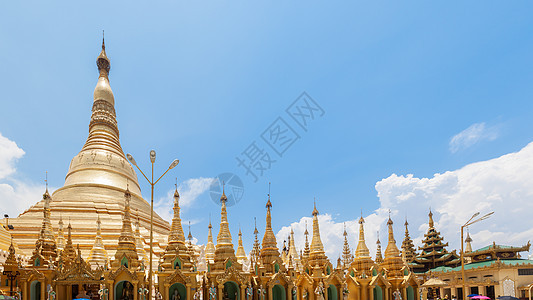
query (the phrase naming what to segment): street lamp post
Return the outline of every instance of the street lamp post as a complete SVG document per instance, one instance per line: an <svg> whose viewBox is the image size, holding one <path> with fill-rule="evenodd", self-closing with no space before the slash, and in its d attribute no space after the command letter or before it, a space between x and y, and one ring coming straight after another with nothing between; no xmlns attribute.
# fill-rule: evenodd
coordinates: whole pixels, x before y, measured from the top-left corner
<svg viewBox="0 0 533 300"><path fill-rule="evenodd" d="M149 299L152 299L152 269L153 247L153 218L154 210L153 206L154 200L154 187L157 183L167 172L175 167L179 164L179 160L175 159L168 168L158 179L154 181L154 166L156 155L155 149L150 151L151 171L152 169L151 176L151 181L138 166L135 160L132 155L128 153L127 156L128 160L137 168L146 180L147 180L151 187L151 204L150 227L150 244L149 267Z"/></svg>
<svg viewBox="0 0 533 300"><path fill-rule="evenodd" d="M18 271L3 271L3 275L7 276L9 281L10 281L10 295L12 296L14 292L13 287L13 283L15 280L20 274L20 272Z"/></svg>
<svg viewBox="0 0 533 300"><path fill-rule="evenodd" d="M461 226L461 258L461 264L462 282L462 286L463 300L465 300L467 295L466 290L465 270L464 269L464 240L463 238L464 236L463 231L464 233L464 228L469 226L473 224L486 219L490 217L494 212L491 212L483 216L476 219L475 218L481 213L477 212L465 223L465 224Z"/></svg>

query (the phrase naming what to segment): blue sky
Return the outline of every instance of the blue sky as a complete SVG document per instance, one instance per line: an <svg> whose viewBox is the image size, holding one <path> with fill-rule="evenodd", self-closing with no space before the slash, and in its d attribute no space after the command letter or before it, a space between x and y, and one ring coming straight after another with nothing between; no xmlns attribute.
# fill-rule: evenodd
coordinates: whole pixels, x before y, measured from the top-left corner
<svg viewBox="0 0 533 300"><path fill-rule="evenodd" d="M231 227L235 238L240 223L248 252L252 244L253 217L257 217L259 230L263 230L268 182L272 182L273 222L276 231L311 214L314 196L321 214L329 214L335 224L357 219L362 208L365 216L386 208L375 185L393 174L431 179L434 174L457 170L476 162L485 161L523 149L533 139L532 96L533 68L532 3L527 1L410 2L282 2L212 1L208 3L164 2L142 5L119 1L107 3L75 3L5 2L0 10L1 93L0 134L26 153L5 160L11 171L0 177L0 183L13 186L22 183L33 186L41 185L47 170L51 186L61 187L71 158L80 150L87 136L93 90L98 76L95 61L100 49L101 29L105 29L107 53L111 61L110 81L115 95L122 148L135 156L141 166L149 167L148 153L151 148L158 150L157 170L161 173L174 158L180 158L180 166L157 185L156 198L165 200L177 176L181 182L199 178L212 178L225 171L237 174L245 183L244 199L229 210ZM301 136L256 183L234 160L278 117L287 117L285 109L305 90L326 112L309 124L307 133L296 127ZM183 211L184 220L194 220L193 233L202 244L206 238L209 212L215 224L219 222L219 210L206 193L199 193ZM426 219L427 203L423 201L394 209L399 242L403 234L399 226L407 214L416 237L425 231L419 227ZM141 181L146 198L150 189ZM350 243L355 246L355 230Z"/></svg>

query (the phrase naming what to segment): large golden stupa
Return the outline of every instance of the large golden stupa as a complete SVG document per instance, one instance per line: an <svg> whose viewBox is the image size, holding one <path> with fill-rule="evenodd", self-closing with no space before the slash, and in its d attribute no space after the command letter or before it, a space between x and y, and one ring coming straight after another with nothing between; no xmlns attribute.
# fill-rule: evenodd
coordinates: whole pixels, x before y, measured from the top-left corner
<svg viewBox="0 0 533 300"><path fill-rule="evenodd" d="M142 197L136 174L134 170L126 158L120 144L114 102L114 97L109 81L110 60L106 56L104 41L101 52L97 59L99 77L94 92L94 100L89 128L89 135L82 149L71 161L64 186L52 193L50 206L53 231L58 231L60 218L72 225L72 237L79 246L84 255L88 255L95 241L98 217L104 225L101 229L102 238L108 254L112 256L117 247L117 241L120 235L124 210L124 193L128 186L131 194L131 212L137 211L141 229L141 239L146 248L149 234L150 218L150 205ZM38 238L43 216L44 201L41 200L14 219L10 220L15 229L11 233L23 254L30 255ZM158 215L154 213L154 233L155 251L162 251L159 242L165 243L169 230L169 224Z"/></svg>

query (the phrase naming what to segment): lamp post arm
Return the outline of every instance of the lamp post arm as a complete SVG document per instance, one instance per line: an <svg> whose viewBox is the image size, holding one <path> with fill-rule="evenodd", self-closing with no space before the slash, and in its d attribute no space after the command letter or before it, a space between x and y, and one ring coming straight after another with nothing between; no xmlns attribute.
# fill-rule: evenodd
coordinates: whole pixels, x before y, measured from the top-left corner
<svg viewBox="0 0 533 300"><path fill-rule="evenodd" d="M154 185L157 184L158 181L172 168L168 168L154 183Z"/></svg>
<svg viewBox="0 0 533 300"><path fill-rule="evenodd" d="M152 185L152 183L144 173L137 165L136 167L147 181L148 181L149 184Z"/></svg>

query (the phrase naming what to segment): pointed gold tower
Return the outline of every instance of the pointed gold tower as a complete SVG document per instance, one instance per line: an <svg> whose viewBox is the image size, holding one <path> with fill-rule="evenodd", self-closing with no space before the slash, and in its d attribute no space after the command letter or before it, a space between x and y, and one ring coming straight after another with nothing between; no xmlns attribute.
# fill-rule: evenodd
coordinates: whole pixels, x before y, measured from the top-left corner
<svg viewBox="0 0 533 300"><path fill-rule="evenodd" d="M58 232L57 245L57 249L60 251L64 250L65 245L64 230L63 228L64 224L62 220L62 219L61 215L58 224Z"/></svg>
<svg viewBox="0 0 533 300"><path fill-rule="evenodd" d="M212 270L216 272L224 271L228 265L232 265L234 263L238 263L235 255L235 251L233 247L231 234L229 228L229 224L227 216L227 210L226 206L227 198L224 191L223 192L220 200L221 204L221 217L220 228L219 232L217 236L217 242L215 250L215 262ZM229 258L232 262L226 262Z"/></svg>
<svg viewBox="0 0 533 300"><path fill-rule="evenodd" d="M307 227L307 223L306 221L305 228L305 233L304 231L305 238L304 251L303 249L302 260L308 261L307 260L309 259L310 251L310 247L308 237L309 233Z"/></svg>
<svg viewBox="0 0 533 300"><path fill-rule="evenodd" d="M387 222L388 230L388 242L387 246L385 250L385 257L383 262L380 266L387 270L387 277L391 282L395 278L403 278L404 274L402 273L402 269L405 265L401 257L400 252L397 246L394 238L393 227L393 222L389 214L389 218Z"/></svg>
<svg viewBox="0 0 533 300"><path fill-rule="evenodd" d="M115 270L119 269L122 265L131 270L137 270L140 264L139 259L137 252L136 245L131 223L131 212L130 203L132 196L130 192L128 186L124 193L124 198L125 206L122 224L122 228L120 236L118 240L118 248L115 254L114 259L111 264L111 268Z"/></svg>
<svg viewBox="0 0 533 300"><path fill-rule="evenodd" d="M324 267L328 260L325 254L324 248L321 239L320 235L318 217L319 213L316 207L316 201L314 207L312 214L313 218L313 234L310 248L309 259L309 265L314 266Z"/></svg>
<svg viewBox="0 0 533 300"><path fill-rule="evenodd" d="M254 266L260 263L260 259L261 247L258 238L259 231L258 231L256 223L256 219L254 216L254 240L253 247L250 253L250 259L252 263Z"/></svg>
<svg viewBox="0 0 533 300"><path fill-rule="evenodd" d="M379 237L379 230L377 233L377 239L376 243L377 245L376 252L376 256L375 261L377 264L381 264L383 261L382 251L381 244Z"/></svg>
<svg viewBox="0 0 533 300"><path fill-rule="evenodd" d="M289 241L289 245L288 260L287 262L291 262L292 259L292 263L298 265L300 261L298 254L295 244L294 232L291 226L291 229Z"/></svg>
<svg viewBox="0 0 533 300"><path fill-rule="evenodd" d="M238 242L238 246L236 254L236 259L237 257L238 262L242 264L246 262L247 259L245 250L243 245L242 234L241 230L239 227L239 232L238 236L239 236Z"/></svg>
<svg viewBox="0 0 533 300"><path fill-rule="evenodd" d="M210 264L214 263L215 251L215 246L213 241L212 228L211 222L210 220L208 227L208 241L206 245L205 252L206 260L208 264Z"/></svg>
<svg viewBox="0 0 533 300"><path fill-rule="evenodd" d="M350 267L354 270L355 275L362 279L371 274L371 269L375 264L370 255L370 252L366 244L365 240L364 223L365 223L364 219L361 214L359 222L359 241L355 253L354 260ZM381 248L380 243L378 237L378 252L377 256L381 256Z"/></svg>
<svg viewBox="0 0 533 300"><path fill-rule="evenodd" d="M173 216L170 233L168 237L168 243L163 256L163 268L169 270L178 268L188 270L192 267L190 253L189 249L185 242L185 237L182 225L179 202L180 196L177 189L177 184L174 194Z"/></svg>
<svg viewBox="0 0 533 300"><path fill-rule="evenodd" d="M89 135L81 150L72 160L65 178L64 186L56 190L53 194L54 201L50 202L51 210L55 212L52 221L57 222L60 216L71 217L72 225L76 230L74 238L86 256L92 247L95 237L94 226L99 214L107 232L104 239L109 240L109 250L111 254L117 250L117 241L120 234L122 222L121 218L123 209L123 194L128 184L132 196L131 201L132 208L141 211L140 218L144 220L150 220L150 206L142 197L136 174L124 155L119 139L119 133L116 116L114 95L109 82L110 61L106 54L105 45L103 41L101 52L97 59L97 65L99 72L99 76L93 95L92 113L89 125ZM28 255L39 234L38 228L40 219L44 210L44 201L40 201L28 209L17 218L11 220L15 228L13 235L22 253ZM154 213L154 240L156 241L168 234L169 224ZM160 251L156 244L155 250Z"/></svg>
<svg viewBox="0 0 533 300"><path fill-rule="evenodd" d="M145 266L149 266L149 261L147 255L147 254L144 248L144 244L140 232L140 222L139 217L137 211L137 216L135 224L135 235L136 245L137 251L139 258Z"/></svg>
<svg viewBox="0 0 533 300"><path fill-rule="evenodd" d="M29 260L33 262L39 257L37 256L43 256L38 260L42 260L44 257L44 261L39 261L40 265L48 265L54 263L57 257L57 251L55 239L51 223L51 216L50 203L52 199L49 194L47 187L43 197L43 216L42 223L39 235L37 240L35 243L35 249L32 258Z"/></svg>
<svg viewBox="0 0 533 300"><path fill-rule="evenodd" d="M88 262L93 268L100 267L106 267L108 258L107 257L107 253L104 246L102 238L101 227L101 222L98 216L97 222L96 235L94 243L89 255Z"/></svg>
<svg viewBox="0 0 533 300"><path fill-rule="evenodd" d="M344 269L348 268L353 261L354 258L349 245L348 238L347 239L348 234L346 230L346 226L344 223L344 229L343 234L344 238L344 242L342 254L342 262L341 267Z"/></svg>
<svg viewBox="0 0 533 300"><path fill-rule="evenodd" d="M272 229L271 222L271 212L272 204L270 199L270 195L269 193L268 198L266 205L267 212L266 217L266 223L265 232L262 243L262 248L260 254L261 264L264 266L270 266L271 263L276 260L279 259L280 255L277 245L276 238Z"/></svg>

